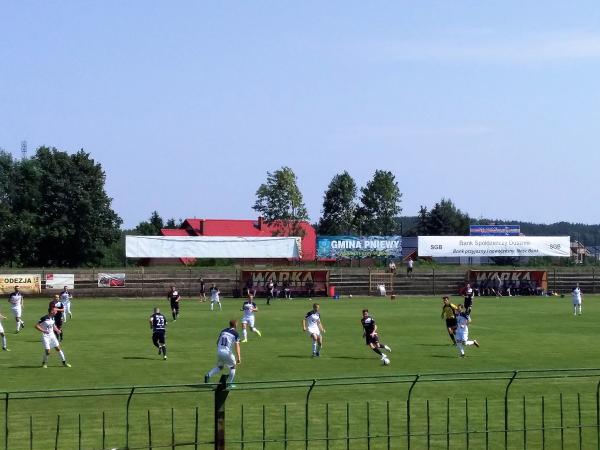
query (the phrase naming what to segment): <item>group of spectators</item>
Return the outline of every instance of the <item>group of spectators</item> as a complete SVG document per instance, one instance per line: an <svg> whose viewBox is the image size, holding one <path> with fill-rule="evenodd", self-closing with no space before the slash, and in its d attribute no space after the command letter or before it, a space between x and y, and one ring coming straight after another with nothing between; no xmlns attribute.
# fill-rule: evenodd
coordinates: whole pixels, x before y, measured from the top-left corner
<svg viewBox="0 0 600 450"><path fill-rule="evenodd" d="M508 296L524 296L545 295L544 289L534 280L503 280L496 274L493 278L489 279L481 280L469 284L461 290L461 295L471 287L474 296L493 296L497 297Z"/></svg>
<svg viewBox="0 0 600 450"><path fill-rule="evenodd" d="M279 283L275 280L272 279L265 283L265 293L268 300L272 299L281 298L292 299L292 294L302 296L311 297L315 295L314 284L312 281L306 281L301 289L297 288L292 288L291 283L287 280L282 281L284 282ZM243 295L245 296L252 295L254 298L258 292L251 277L246 283L243 290Z"/></svg>

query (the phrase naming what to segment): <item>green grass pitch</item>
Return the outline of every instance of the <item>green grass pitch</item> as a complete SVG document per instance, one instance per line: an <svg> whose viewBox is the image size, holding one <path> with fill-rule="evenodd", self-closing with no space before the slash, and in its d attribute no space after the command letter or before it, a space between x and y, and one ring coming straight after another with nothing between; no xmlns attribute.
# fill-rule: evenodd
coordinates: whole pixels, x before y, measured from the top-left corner
<svg viewBox="0 0 600 450"><path fill-rule="evenodd" d="M262 298L257 300L256 326L262 331L262 338L249 332L249 342L242 345L242 362L237 371L238 390L231 391L227 405L228 437L232 448L241 448L233 441L246 440L245 448L263 448L262 437L273 440L265 448L283 448L282 435L290 439L286 448L304 448L304 418L307 386L282 389L245 389L264 385L246 383L265 380L318 379L337 377L374 377L407 374L598 367L597 343L600 306L597 296L584 296L584 315L573 317L570 298L546 297L475 298L469 335L481 342L481 348L468 347L466 359L459 358L445 331L440 297L409 296L395 299L355 297L336 300L320 298L322 320L326 330L321 358L312 359L310 338L301 330L301 320L313 303L307 299L276 301L269 307ZM167 299L74 299L72 320L66 322L63 347L72 368L63 368L55 351L51 354L48 369L41 369L42 346L34 322L43 315L49 300L25 298L25 330L16 335L8 304L0 310L7 318L3 323L11 351L0 353L1 391L9 393L10 448L47 448L55 443L58 414L60 418L59 448L92 448L123 447L125 395L91 395L53 398L51 393L27 400L16 391L104 387L183 384L189 387L165 391L139 388L131 399L130 448L147 448L150 439L155 446L194 441L195 406L200 413L198 436L202 442L212 439L212 391L201 386L204 373L215 364L215 338L231 318L240 319L242 299L223 299L223 311L209 311L209 303L199 303L197 299L182 299L180 319L172 322ZM320 387L318 381L310 397L310 436L330 439L329 448L385 448L405 448L407 383L381 383ZM414 390L412 431L418 434L426 429L427 405L430 411L430 430L440 435L411 437L411 448L447 448L447 410L450 406L451 448L465 448L465 429L483 429L485 397L489 398L490 427L497 431L488 435L490 449L504 443L501 419L506 380L418 383ZM559 393L563 393L564 423L562 441L576 445L580 437L577 423L580 410L584 425L595 421L595 391L597 378L549 379L538 381L515 381L511 391L511 426L532 429L527 433L510 433L509 448L537 448L544 439L547 448L559 448ZM365 346L360 321L362 308L368 308L379 326L381 341L392 347L391 366L383 367L376 354ZM154 306L159 306L169 321L167 330L168 360L164 362L152 345L148 319ZM485 434L475 433L468 437L471 448L483 448ZM582 443L595 443L596 430L583 427ZM546 404L545 417L547 431L541 432L541 396ZM372 439L345 440L349 429L351 437L371 435ZM309 448L326 448L325 440L312 442ZM106 436L100 437L102 419L105 423ZM147 435L150 420L153 436Z"/></svg>

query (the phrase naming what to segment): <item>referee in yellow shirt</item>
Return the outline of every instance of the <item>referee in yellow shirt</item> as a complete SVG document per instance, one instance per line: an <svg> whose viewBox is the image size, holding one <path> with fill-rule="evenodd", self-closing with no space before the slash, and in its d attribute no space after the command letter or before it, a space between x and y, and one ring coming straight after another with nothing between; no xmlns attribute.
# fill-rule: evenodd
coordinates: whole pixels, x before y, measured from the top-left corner
<svg viewBox="0 0 600 450"><path fill-rule="evenodd" d="M456 344L455 336L454 334L457 326L457 322L456 317L457 306L451 303L448 296L444 296L443 301L442 312L441 317L446 319L446 325L449 336L451 340L454 345Z"/></svg>

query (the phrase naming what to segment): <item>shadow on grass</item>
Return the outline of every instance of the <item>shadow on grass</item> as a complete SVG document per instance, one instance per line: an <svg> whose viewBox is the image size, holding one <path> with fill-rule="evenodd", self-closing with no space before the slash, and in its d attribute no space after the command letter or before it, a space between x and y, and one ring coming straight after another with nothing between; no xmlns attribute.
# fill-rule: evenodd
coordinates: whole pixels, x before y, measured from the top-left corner
<svg viewBox="0 0 600 450"><path fill-rule="evenodd" d="M459 359L458 355L431 355L431 357L436 358L446 358Z"/></svg>
<svg viewBox="0 0 600 450"><path fill-rule="evenodd" d="M123 356L122 359L129 360L158 360L162 358L160 357L154 357L136 356Z"/></svg>
<svg viewBox="0 0 600 450"><path fill-rule="evenodd" d="M449 343L445 344L432 344L418 343L414 345L428 347L452 347L453 345Z"/></svg>

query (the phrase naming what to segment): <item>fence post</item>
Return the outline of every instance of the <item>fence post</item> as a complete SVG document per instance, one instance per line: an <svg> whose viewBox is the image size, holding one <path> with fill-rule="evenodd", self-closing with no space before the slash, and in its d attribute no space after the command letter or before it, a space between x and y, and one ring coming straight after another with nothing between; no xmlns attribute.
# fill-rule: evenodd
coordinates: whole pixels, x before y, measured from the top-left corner
<svg viewBox="0 0 600 450"><path fill-rule="evenodd" d="M311 384L307 392L305 406L305 449L308 450L308 444L309 424L308 414L309 412L309 407L308 407L310 395L317 381L316 379L313 379Z"/></svg>
<svg viewBox="0 0 600 450"><path fill-rule="evenodd" d="M144 298L144 291L145 275L145 271L143 265L141 268L141 298Z"/></svg>
<svg viewBox="0 0 600 450"><path fill-rule="evenodd" d="M9 425L8 410L9 398L9 394L7 391L5 394L5 450L8 450Z"/></svg>
<svg viewBox="0 0 600 450"><path fill-rule="evenodd" d="M222 375L218 384L215 390L214 405L214 450L226 450L225 437L225 404L229 391L227 388L227 375Z"/></svg>
<svg viewBox="0 0 600 450"><path fill-rule="evenodd" d="M507 385L505 390L504 405L504 423L505 427L504 432L505 450L508 450L508 392L511 385L518 373L518 371L514 371Z"/></svg>
<svg viewBox="0 0 600 450"><path fill-rule="evenodd" d="M436 281L435 272L435 268L432 268L432 295L436 295Z"/></svg>
<svg viewBox="0 0 600 450"><path fill-rule="evenodd" d="M410 421L411 423L410 407L411 397L412 391L420 376L419 374L416 374L415 378L412 383L409 389L407 399L407 419L406 417L407 423L407 449L410 450L411 441L410 438Z"/></svg>
<svg viewBox="0 0 600 450"><path fill-rule="evenodd" d="M130 431L129 416L130 404L133 394L135 390L135 387L132 387L126 403L126 434L125 439L126 443L125 448L129 448L129 429Z"/></svg>
<svg viewBox="0 0 600 450"><path fill-rule="evenodd" d="M592 267L592 293L596 294L596 288L595 273L595 269L596 268Z"/></svg>

